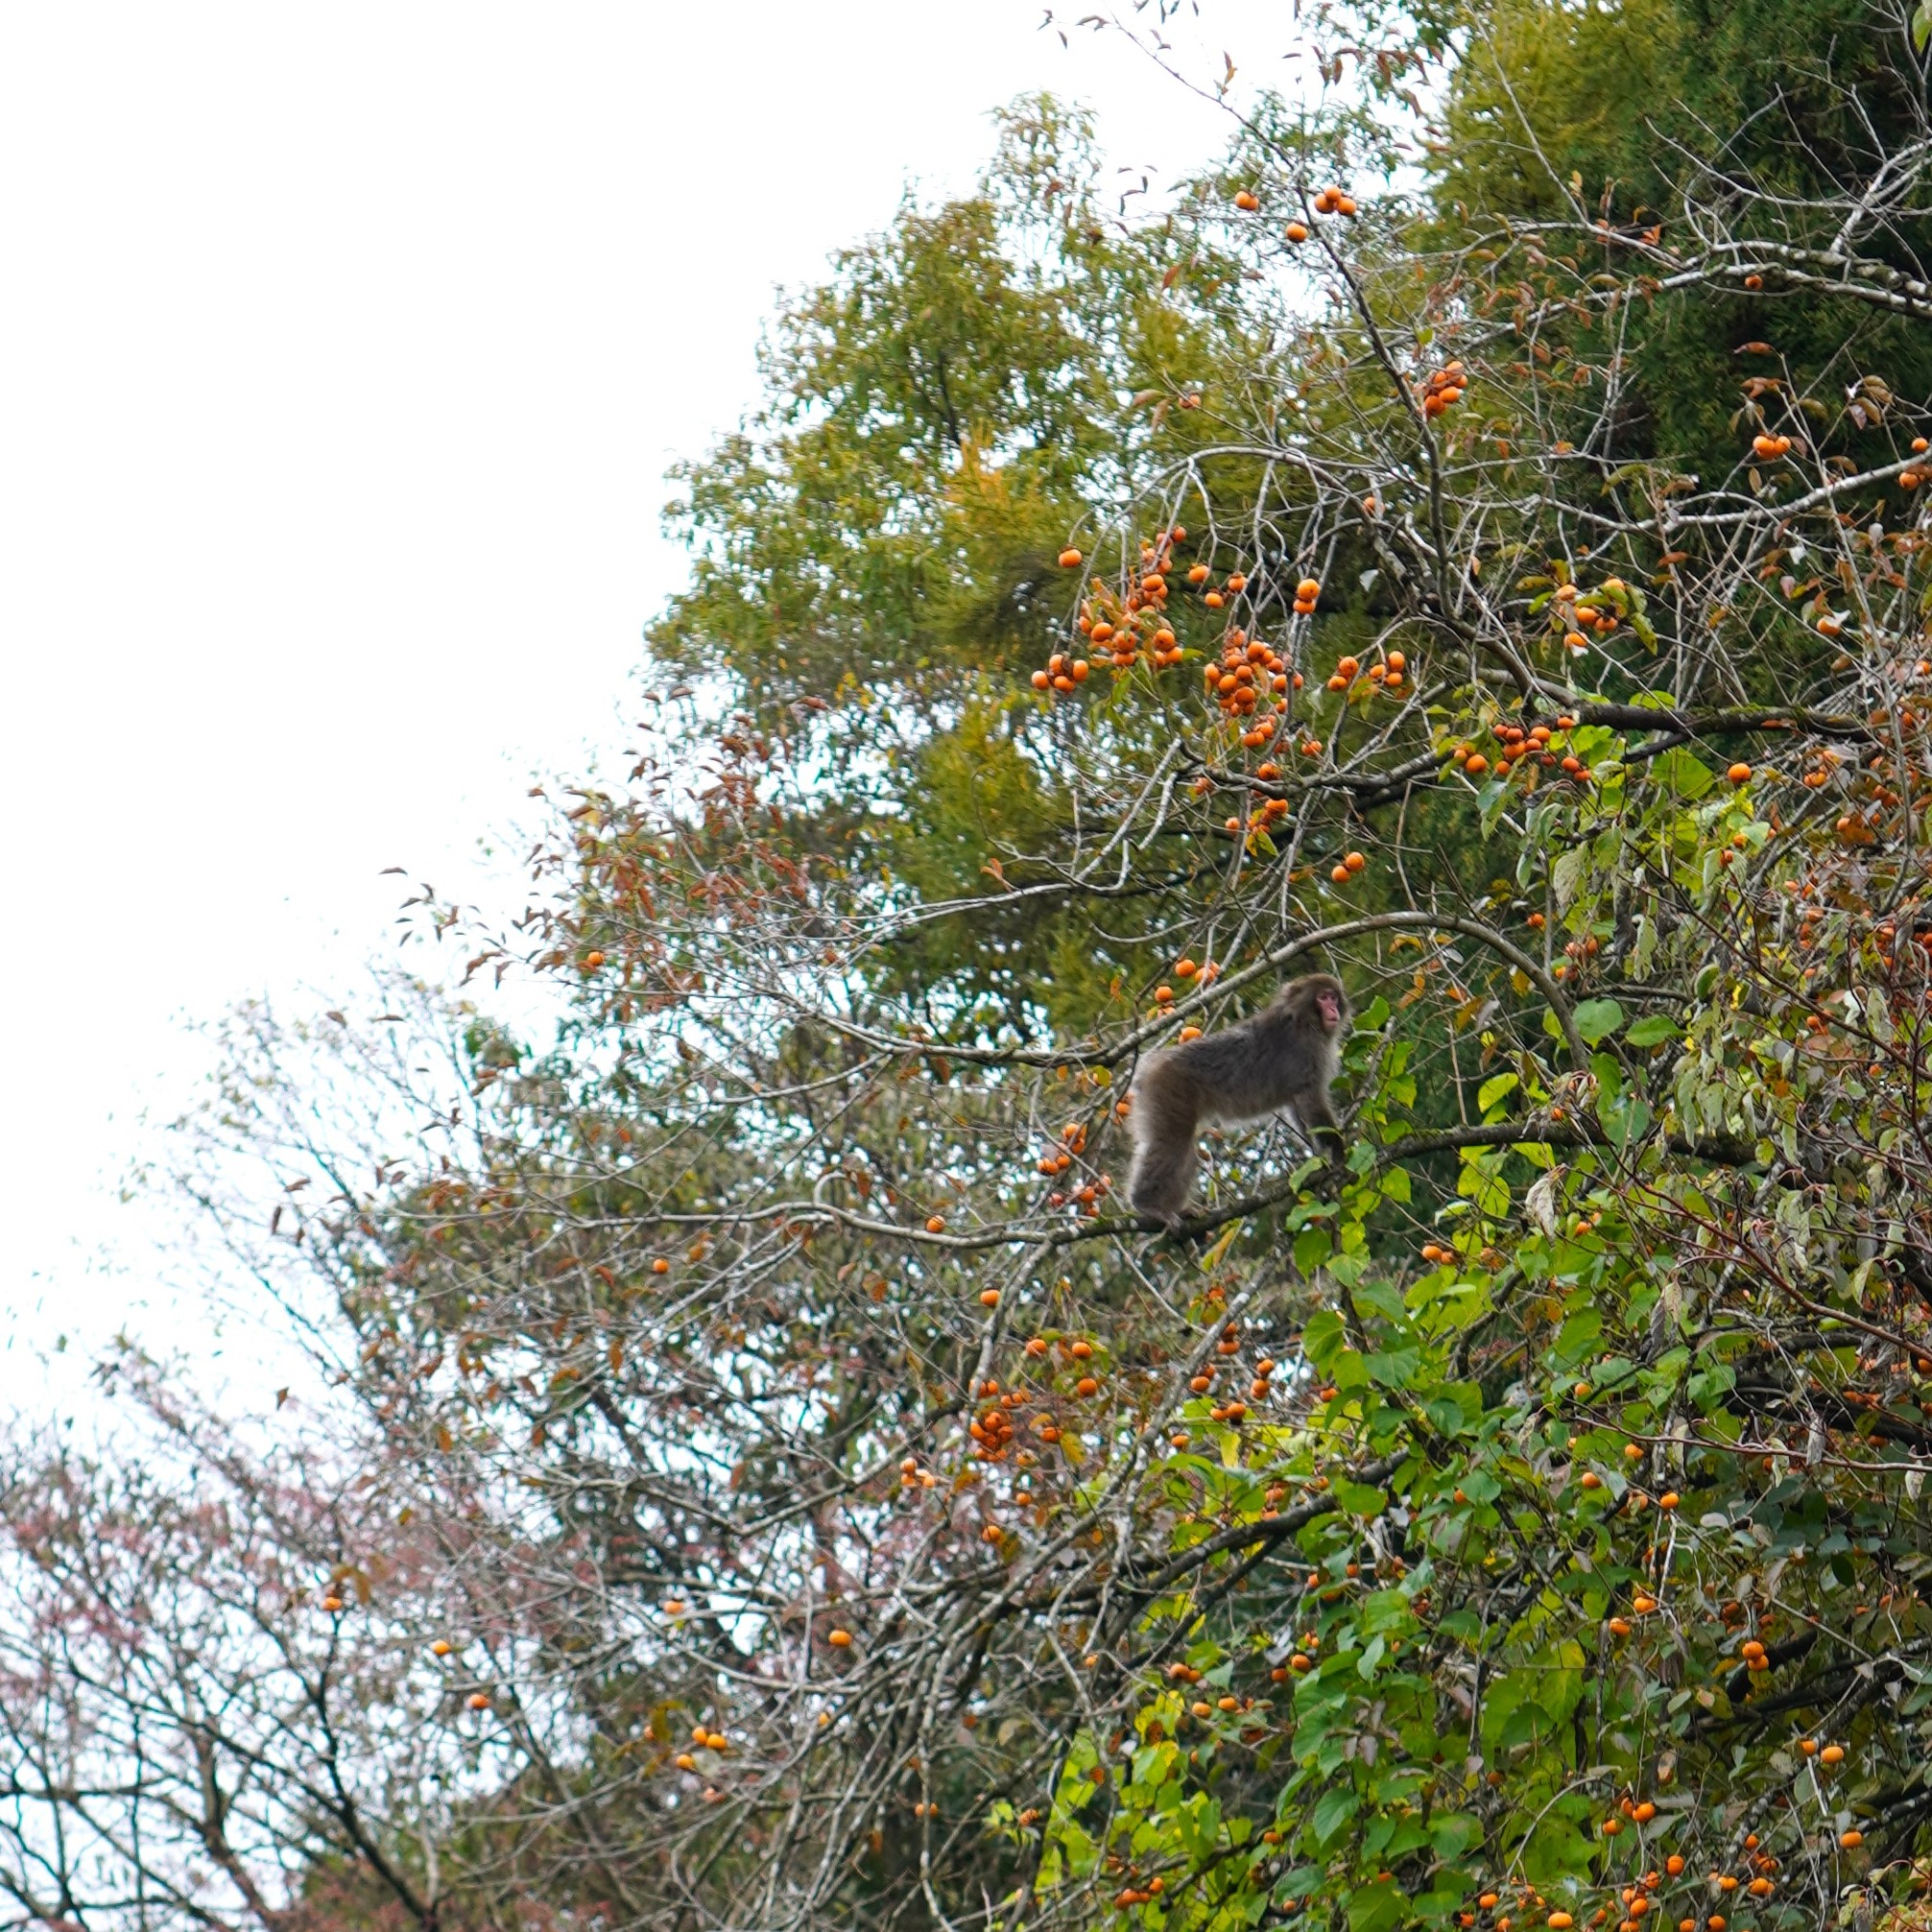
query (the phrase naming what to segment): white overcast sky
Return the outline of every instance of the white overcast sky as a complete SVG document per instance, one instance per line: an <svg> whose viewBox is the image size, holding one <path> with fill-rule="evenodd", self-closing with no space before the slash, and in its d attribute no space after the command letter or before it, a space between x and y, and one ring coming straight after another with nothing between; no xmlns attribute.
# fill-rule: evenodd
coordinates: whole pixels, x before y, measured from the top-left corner
<svg viewBox="0 0 1932 1932"><path fill-rule="evenodd" d="M343 990L392 943L401 865L446 894L489 892L478 840L518 823L532 777L579 773L627 740L642 627L682 577L682 554L658 533L666 465L732 426L754 394L753 348L775 290L819 276L832 250L886 224L908 182L932 196L966 187L990 146L990 109L1040 86L1091 104L1112 160L1174 175L1219 150L1227 123L1117 41L1042 32L1040 0L625 1L62 4L0 9L0 607L9 876L0 946L9 1070L0 1124L0 1280L17 1364L59 1329L91 1349L126 1316L165 1343L193 1330L196 1311L170 1306L148 1221L114 1205L114 1182L208 1063L188 1025L248 995ZM1209 0L1169 31L1195 72L1215 79L1226 47L1252 79L1286 80L1290 11L1276 0Z"/></svg>

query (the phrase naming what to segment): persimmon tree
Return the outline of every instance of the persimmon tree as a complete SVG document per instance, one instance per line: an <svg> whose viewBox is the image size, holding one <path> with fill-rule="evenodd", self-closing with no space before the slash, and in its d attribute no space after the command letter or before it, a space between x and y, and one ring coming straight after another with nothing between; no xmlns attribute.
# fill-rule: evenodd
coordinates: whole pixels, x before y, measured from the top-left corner
<svg viewBox="0 0 1932 1932"><path fill-rule="evenodd" d="M1923 1475L1932 1454L1932 1173L1925 1137L1928 633L1924 71L1902 12L1763 7L1732 70L1666 100L1606 61L1706 65L1693 9L1591 9L1319 17L1324 97L1262 102L1216 173L1153 214L1108 208L1079 123L1041 104L1014 113L983 193L855 250L776 332L768 410L682 481L695 576L654 634L658 711L626 786L580 788L533 856L533 912L512 931L426 908L464 985L394 992L396 1040L246 1015L202 1149L201 1190L240 1252L311 1320L444 1583L304 1613L393 1642L455 1688L416 1720L460 1768L438 1844L438 1917L494 1923L523 1912L649 1925L1610 1926L1746 1932L1909 1904L1929 1882ZM1351 987L1346 1173L1325 1172L1286 1121L1208 1138L1200 1200L1178 1237L1139 1226L1120 1199L1137 1056L1228 1018L1316 965ZM492 985L527 972L568 1003L550 1045L491 1017ZM1552 75L1603 76L1623 122L1573 129L1546 112ZM314 1177L267 1228L233 1153ZM404 1840L419 1801L396 1787L385 1827Z"/></svg>

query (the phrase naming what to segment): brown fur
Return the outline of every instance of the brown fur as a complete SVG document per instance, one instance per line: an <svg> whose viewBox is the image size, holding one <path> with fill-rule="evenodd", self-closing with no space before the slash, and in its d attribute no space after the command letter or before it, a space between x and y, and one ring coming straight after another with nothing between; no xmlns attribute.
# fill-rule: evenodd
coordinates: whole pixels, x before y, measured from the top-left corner
<svg viewBox="0 0 1932 1932"><path fill-rule="evenodd" d="M1196 1133L1204 1121L1235 1122L1258 1119L1287 1107L1304 1133L1338 1157L1343 1141L1329 1094L1351 1009L1339 980L1318 973L1286 983L1264 1010L1233 1027L1155 1053L1142 1062L1133 1084L1131 1120L1135 1147L1128 1193L1133 1210L1175 1226L1192 1191L1197 1167Z"/></svg>

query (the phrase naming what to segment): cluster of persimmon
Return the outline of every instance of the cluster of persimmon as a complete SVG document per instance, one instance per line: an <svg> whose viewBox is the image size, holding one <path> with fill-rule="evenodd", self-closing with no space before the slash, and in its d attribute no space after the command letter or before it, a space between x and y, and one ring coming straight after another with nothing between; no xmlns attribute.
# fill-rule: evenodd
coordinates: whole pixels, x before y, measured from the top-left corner
<svg viewBox="0 0 1932 1932"><path fill-rule="evenodd" d="M1449 749L1450 761L1471 778L1480 778L1493 768L1498 776L1506 778L1517 765L1560 770L1579 784L1588 784L1592 773L1572 753L1561 751L1557 738L1576 728L1575 717L1560 715L1554 727L1540 724L1525 728L1509 723L1493 727L1497 748L1493 760L1469 741L1459 741Z"/></svg>
<svg viewBox="0 0 1932 1932"><path fill-rule="evenodd" d="M1086 659L1070 657L1065 654L1055 652L1044 669L1038 669L1031 674L1031 683L1035 689L1044 691L1049 689L1068 695L1088 678L1090 667Z"/></svg>
<svg viewBox="0 0 1932 1932"><path fill-rule="evenodd" d="M1365 669L1360 660L1352 656L1346 656L1338 660L1335 671L1327 680L1326 687L1330 692L1347 693L1361 681L1370 686L1378 686L1392 695L1401 693L1405 685L1406 656L1398 650L1388 653L1385 658L1369 664Z"/></svg>
<svg viewBox="0 0 1932 1932"><path fill-rule="evenodd" d="M720 1755L727 1753L730 1747L727 1735L701 1723L693 1728L690 1742L697 1747ZM675 1762L678 1769L689 1773L699 1770L698 1761L689 1751L677 1754Z"/></svg>
<svg viewBox="0 0 1932 1932"><path fill-rule="evenodd" d="M1276 1683L1287 1682L1291 1675L1301 1675L1312 1669L1316 1654L1321 1646L1319 1634L1307 1631L1295 1638L1293 1651L1285 1663L1274 1667L1271 1671L1271 1680Z"/></svg>
<svg viewBox="0 0 1932 1932"><path fill-rule="evenodd" d="M1788 435L1761 433L1754 437L1752 444L1753 454L1761 461L1773 461L1786 456L1793 446L1793 440Z"/></svg>
<svg viewBox="0 0 1932 1932"><path fill-rule="evenodd" d="M980 1397L989 1404L967 1422L972 1444L969 1454L973 1459L993 1462L1003 1461L1014 1445L1015 1435L1010 1412L1026 1405L1029 1398L1023 1390L1009 1390L1002 1396L998 1382L990 1379L980 1386ZM1037 1416L1034 1430L1042 1442L1058 1440L1058 1428L1050 1415L1043 1411L1044 1422Z"/></svg>
<svg viewBox="0 0 1932 1932"><path fill-rule="evenodd" d="M1035 1396L1022 1387L1003 1390L997 1378L988 1378L977 1385L976 1395L981 1406L968 1421L971 1459L998 1464L1015 1450L1016 1435L1012 1418L1015 1412L1032 1406L1036 1411L1030 1425L1033 1434L1043 1445L1058 1443L1061 1434L1048 1395ZM1097 1393L1098 1383L1090 1376L1082 1376L1080 1386L1084 1394ZM1071 1353L1091 1355L1091 1346L1075 1344ZM1023 1466L1032 1462L1032 1451L1020 1449L1017 1456ZM1038 1353L1047 1353L1044 1344Z"/></svg>
<svg viewBox="0 0 1932 1932"><path fill-rule="evenodd" d="M1465 367L1461 360L1452 360L1443 368L1428 374L1421 385L1420 401L1424 416L1432 419L1441 417L1451 406L1462 399L1467 386Z"/></svg>
<svg viewBox="0 0 1932 1932"><path fill-rule="evenodd" d="M1908 490L1915 489L1927 479L1928 471L1914 467L1899 472L1898 480L1900 487ZM1927 438L1918 437L1912 440L1910 446L1912 453L1916 455L1926 453L1928 447Z"/></svg>
<svg viewBox="0 0 1932 1932"><path fill-rule="evenodd" d="M1225 828L1228 833L1236 835L1259 830L1264 831L1288 815L1289 805L1285 799L1265 799L1256 803L1245 820L1239 815L1229 815L1225 822Z"/></svg>
<svg viewBox="0 0 1932 1932"><path fill-rule="evenodd" d="M1365 870L1368 862L1365 855L1358 850L1351 850L1332 867L1329 875L1332 882L1337 885L1346 885L1356 875Z"/></svg>
<svg viewBox="0 0 1932 1932"><path fill-rule="evenodd" d="M1112 1177L1108 1173L1102 1173L1071 1193L1061 1190L1051 1191L1047 1197L1047 1205L1052 1207L1063 1206L1071 1200L1082 1215L1098 1215L1100 1204L1111 1192Z"/></svg>
<svg viewBox="0 0 1932 1932"><path fill-rule="evenodd" d="M1203 667L1205 691L1214 697L1221 711L1230 719L1242 720L1255 713L1265 696L1283 700L1291 688L1300 689L1302 679L1273 647L1237 627L1229 631L1219 662ZM1279 727L1276 711L1286 709L1272 703L1244 733L1243 742L1252 749L1266 744Z"/></svg>
<svg viewBox="0 0 1932 1932"><path fill-rule="evenodd" d="M1582 655L1589 647L1588 632L1606 635L1616 629L1620 617L1614 603L1629 594L1622 579L1610 576L1598 588L1586 592L1569 583L1561 584L1555 591L1549 608L1555 627L1563 632L1563 643L1574 654Z"/></svg>
<svg viewBox="0 0 1932 1932"><path fill-rule="evenodd" d="M1075 1157L1085 1153L1086 1142L1086 1130L1084 1123L1073 1122L1062 1128L1059 1141L1038 1162L1038 1172L1048 1177L1071 1169Z"/></svg>
<svg viewBox="0 0 1932 1932"><path fill-rule="evenodd" d="M1352 218L1358 211L1358 204L1354 198L1337 185L1322 188L1314 197L1311 205L1317 214L1334 213ZM1258 212L1261 206L1261 200L1252 190L1241 189L1233 197L1234 207L1245 213ZM1291 243L1299 245L1308 240L1309 231L1306 225L1300 221L1290 221L1284 229L1285 237Z"/></svg>
<svg viewBox="0 0 1932 1932"><path fill-rule="evenodd" d="M1144 658L1157 671L1181 662L1183 653L1166 616L1173 548L1186 539L1185 529L1178 526L1140 545L1140 578L1123 596L1096 578L1091 594L1081 607L1076 628L1096 653L1104 653L1117 675L1132 669ZM1030 680L1037 690L1069 693L1088 676L1088 660L1057 652L1044 670L1034 671ZM1069 547L1058 559L1063 568L1079 568L1085 560L1080 549ZM1195 565L1189 581L1205 580L1208 575L1205 565ZM1230 579L1230 587L1241 588L1246 580ZM1218 605L1221 600L1216 592L1207 601Z"/></svg>
<svg viewBox="0 0 1932 1932"><path fill-rule="evenodd" d="M1250 1401L1262 1401L1272 1392L1272 1377L1278 1364L1271 1357L1263 1355L1254 1362L1248 1394ZM1238 1324L1229 1323L1217 1343L1216 1352L1231 1368L1241 1348L1242 1337ZM1241 1421L1248 1414L1248 1403L1230 1396L1217 1403L1209 1413L1214 1422ZM1204 1365L1190 1379L1187 1387L1194 1395L1206 1397L1212 1391L1218 1371L1212 1362ZM1270 1491L1270 1514L1279 1499L1279 1493ZM1176 1438L1177 1445L1184 1445L1184 1438Z"/></svg>

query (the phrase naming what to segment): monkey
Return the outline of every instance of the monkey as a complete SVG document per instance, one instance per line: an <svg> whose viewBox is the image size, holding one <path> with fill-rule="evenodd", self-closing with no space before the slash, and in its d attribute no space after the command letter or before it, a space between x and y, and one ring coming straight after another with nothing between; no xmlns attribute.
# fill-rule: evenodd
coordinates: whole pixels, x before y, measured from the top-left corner
<svg viewBox="0 0 1932 1932"><path fill-rule="evenodd" d="M1197 1129L1205 1121L1237 1122L1257 1119L1287 1106L1306 1133L1338 1160L1344 1141L1328 1092L1338 1067L1341 1037L1351 1014L1342 983L1329 975L1314 973L1286 983L1263 1011L1231 1027L1155 1053L1143 1061L1133 1084L1130 1118L1134 1146L1129 1184L1129 1202L1136 1212L1176 1228L1195 1182Z"/></svg>

